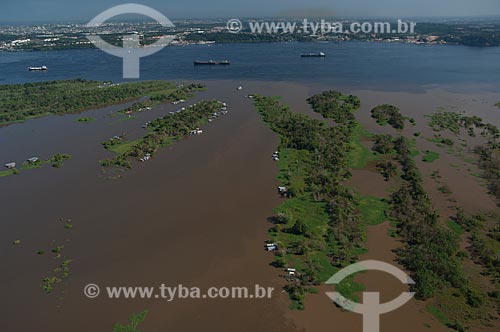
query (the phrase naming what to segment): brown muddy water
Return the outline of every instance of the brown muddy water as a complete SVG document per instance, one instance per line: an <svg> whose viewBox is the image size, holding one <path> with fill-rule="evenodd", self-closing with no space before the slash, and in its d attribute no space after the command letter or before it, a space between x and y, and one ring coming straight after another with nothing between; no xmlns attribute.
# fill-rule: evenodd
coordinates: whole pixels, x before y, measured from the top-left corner
<svg viewBox="0 0 500 332"><path fill-rule="evenodd" d="M228 103L230 114L206 125L203 135L184 139L171 147L162 149L151 162L136 164L118 180L107 180L111 173L102 174L97 161L111 155L101 147L100 142L125 132L130 140L143 135L142 124L180 106L163 105L127 121L109 115L124 107L115 106L87 112L83 115L51 116L0 129L0 162L21 161L33 156L46 158L55 153L68 153L74 157L60 169L46 168L22 171L20 175L0 178L0 253L3 265L0 281L3 297L0 318L3 331L110 331L115 322L125 323L131 313L148 309L149 313L142 327L144 332L165 331L361 331L361 317L357 314L339 311L323 293L307 297L305 312L290 312L286 294L279 293L283 284L279 271L270 266L273 257L262 250L269 226L266 219L280 202L275 190L277 169L270 156L280 141L260 120L246 94L255 93L283 96L283 102L291 105L293 110L314 116L304 99L326 87L309 86L288 83L219 81L207 83L209 91L198 93L188 104L203 99L218 99ZM170 303L160 299L140 300L113 300L104 298L88 299L83 295L83 286L90 283L106 286L174 286L180 284L205 288L213 286L267 286L276 288L272 299L252 300L176 300ZM479 112L490 112L488 104L481 101L492 96L462 96L439 90L433 90L425 94L356 91L364 104L357 117L370 131L383 132L391 129L377 126L369 116L369 110L378 103L393 103L401 107L403 114L417 118L417 126L407 130L427 131L423 115L446 103L461 107L466 99L473 107L483 105ZM438 167L446 181L451 185L457 202L478 210L493 207L494 203L476 179L448 165L452 160L442 154L441 159L432 165L419 163L427 173ZM413 299L403 308L382 319L382 331L446 331ZM366 258L393 262L396 241L387 235L388 225L369 227ZM50 248L65 244L62 254L71 259L71 275L47 295L40 287L40 280L50 275L59 262L51 258ZM404 287L387 275L369 272L358 277L368 290L381 290L383 301L395 297ZM351 181L358 191L383 196L390 187L380 180L367 181L370 171L359 171ZM447 208L449 201L437 192L435 183L429 181L426 185L438 207ZM71 218L74 228L65 231L59 218ZM92 116L98 119L90 123L75 122L80 116ZM421 139L416 142L421 150L431 143ZM45 256L36 255L37 250L46 250ZM21 239L21 245L12 245L15 239ZM238 85L244 85L244 91L235 90Z"/></svg>

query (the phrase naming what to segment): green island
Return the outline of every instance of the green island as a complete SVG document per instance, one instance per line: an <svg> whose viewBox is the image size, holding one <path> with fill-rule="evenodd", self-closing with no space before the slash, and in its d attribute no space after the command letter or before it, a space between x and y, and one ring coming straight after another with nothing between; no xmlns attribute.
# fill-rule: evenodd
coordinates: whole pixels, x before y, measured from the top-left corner
<svg viewBox="0 0 500 332"><path fill-rule="evenodd" d="M314 120L304 115L294 113L286 106L281 105L278 98L258 96L254 98L255 105L264 122L274 131L280 135L281 141L279 148L279 179L285 189L282 193L287 197L286 201L275 209L275 215L270 219L274 225L269 232L270 242L277 244L274 266L281 268L294 268L297 272L285 287L292 301L291 308L303 310L305 294L314 290L314 286L323 283L338 270L356 261L359 254L364 252L363 244L365 236L364 226L360 217L360 208L355 194L342 183L350 177L349 160L352 144L358 125L352 113L360 106L358 97L346 96L334 91L328 91L308 99L314 111L334 120L335 126L328 126L325 121ZM352 278L346 278L337 288L345 297L356 298L354 293L363 290L362 286L353 282ZM373 223L378 222L379 215L369 216ZM361 213L366 210L362 203Z"/></svg>
<svg viewBox="0 0 500 332"><path fill-rule="evenodd" d="M117 154L115 158L100 161L102 166L112 166L124 168L131 168L130 158L140 159L146 157L153 157L160 147L168 146L187 135L195 129L207 124L211 115L218 112L222 109L224 104L218 101L211 100L209 101L202 101L186 108L181 112L176 112L154 120L148 125L149 132L141 138L131 141L127 141L124 136L115 136L102 143L105 148Z"/></svg>
<svg viewBox="0 0 500 332"><path fill-rule="evenodd" d="M6 125L52 114L63 114L76 113L91 109L127 102L141 97L148 96L153 100L170 100L187 99L194 90L203 89L203 85L195 84L177 86L173 83L165 81L151 81L115 84L108 82L91 81L79 79L74 80L42 82L36 83L12 84L0 85L0 125Z"/></svg>
<svg viewBox="0 0 500 332"><path fill-rule="evenodd" d="M27 170L39 168L45 165L50 165L55 168L63 167L64 162L71 159L71 155L65 154L57 153L45 160L41 160L37 158L31 158L23 163L19 168L14 167L12 168L0 171L0 177L12 175L16 175L20 174L22 170Z"/></svg>
<svg viewBox="0 0 500 332"><path fill-rule="evenodd" d="M427 301L429 310L444 324L458 331L466 331L470 324L491 324L492 309L499 306L498 286L493 286L483 277L484 271L490 270L492 266L498 270L498 265L494 265L495 255L491 253L500 248L499 238L492 238L485 252L486 258L479 262L480 268L471 267L467 260L472 254L460 249L462 232L459 227L464 228L462 219L467 219L463 214L454 219L455 224L442 223L437 212L433 207L423 185L423 179L413 159L408 139L400 136L394 139L395 159L401 167L401 182L398 187L391 195L389 202L389 214L395 227L395 236L402 240L404 245L397 250L398 259L412 275L416 283L413 287L418 299ZM479 225L481 235L488 229ZM495 221L498 229L498 216L491 216ZM476 251L472 246L468 251ZM492 220L489 225L495 224Z"/></svg>
<svg viewBox="0 0 500 332"><path fill-rule="evenodd" d="M376 119L377 123L380 125L384 125L389 124L395 129L400 130L404 129L405 123L405 117L400 113L400 109L395 106L387 104L383 104L377 106L371 110L371 114L372 118Z"/></svg>

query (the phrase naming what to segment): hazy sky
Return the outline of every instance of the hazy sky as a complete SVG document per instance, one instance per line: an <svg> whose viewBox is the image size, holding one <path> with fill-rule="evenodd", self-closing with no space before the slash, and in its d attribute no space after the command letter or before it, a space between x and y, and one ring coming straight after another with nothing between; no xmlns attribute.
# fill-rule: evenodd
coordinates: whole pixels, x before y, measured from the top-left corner
<svg viewBox="0 0 500 332"><path fill-rule="evenodd" d="M311 17L318 13L335 14L341 16L385 16L398 17L421 16L465 16L488 15L500 15L500 0L299 0L219 0L213 1L203 0L39 0L0 0L0 22L7 22L47 21L89 20L102 11L114 5L132 2L151 6L170 18L231 17L235 18L253 16L283 16L287 15Z"/></svg>

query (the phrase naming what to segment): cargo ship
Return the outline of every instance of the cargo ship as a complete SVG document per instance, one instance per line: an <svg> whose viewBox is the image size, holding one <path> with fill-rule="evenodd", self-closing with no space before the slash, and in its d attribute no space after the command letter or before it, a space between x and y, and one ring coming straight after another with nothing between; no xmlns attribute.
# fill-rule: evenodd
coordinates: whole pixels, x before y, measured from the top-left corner
<svg viewBox="0 0 500 332"><path fill-rule="evenodd" d="M323 52L318 52L320 53L315 53L301 54L301 57L326 57L326 54Z"/></svg>
<svg viewBox="0 0 500 332"><path fill-rule="evenodd" d="M228 65L231 63L227 60L219 61L210 60L208 61L194 61L194 65Z"/></svg>
<svg viewBox="0 0 500 332"><path fill-rule="evenodd" d="M48 69L48 67L44 66L40 66L42 67L29 67L29 71L47 71Z"/></svg>

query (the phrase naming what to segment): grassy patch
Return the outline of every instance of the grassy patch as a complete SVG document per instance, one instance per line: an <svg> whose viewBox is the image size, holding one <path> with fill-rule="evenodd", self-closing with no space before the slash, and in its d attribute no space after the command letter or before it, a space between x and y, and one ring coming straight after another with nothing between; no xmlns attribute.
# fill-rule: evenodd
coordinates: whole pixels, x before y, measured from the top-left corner
<svg viewBox="0 0 500 332"><path fill-rule="evenodd" d="M365 224L370 225L377 225L383 223L387 219L385 211L388 207L388 203L383 200L383 199L371 196L363 196L359 198L358 208L361 214L362 219Z"/></svg>
<svg viewBox="0 0 500 332"><path fill-rule="evenodd" d="M430 305L428 306L427 307L428 311L444 325L447 326L449 323L449 321L446 317L437 307Z"/></svg>
<svg viewBox="0 0 500 332"><path fill-rule="evenodd" d="M362 284L356 283L354 280L356 274L350 275L352 276L347 277L341 281L337 286L336 284L336 290L342 295L348 299L359 303L360 301L359 297L355 294L358 293L363 292L365 288Z"/></svg>
<svg viewBox="0 0 500 332"><path fill-rule="evenodd" d="M424 155L422 157L422 161L430 163L435 161L435 160L439 159L439 153L433 151L427 150L426 150Z"/></svg>
<svg viewBox="0 0 500 332"><path fill-rule="evenodd" d="M455 234L459 236L463 234L464 232L463 228L458 224L454 221L452 220L448 220L447 223L448 228L454 232Z"/></svg>
<svg viewBox="0 0 500 332"><path fill-rule="evenodd" d="M307 200L303 198L291 198L282 203L280 206L275 209L276 214L281 213L287 217L288 225L292 226L299 219L306 224L308 230L311 236L320 236L324 234L328 221L328 216L326 212L326 204L321 202L316 202L311 200ZM287 242L289 240L294 241L298 236L291 234L287 234L281 238Z"/></svg>
<svg viewBox="0 0 500 332"><path fill-rule="evenodd" d="M126 141L122 143L114 145L108 148L108 150L120 155L124 154L130 151L133 146L141 142L143 140L141 139L137 139L139 140L127 141Z"/></svg>
<svg viewBox="0 0 500 332"><path fill-rule="evenodd" d="M414 139L409 139L408 142L410 150L410 155L411 157L415 157L419 155L420 153L416 145L416 140Z"/></svg>
<svg viewBox="0 0 500 332"><path fill-rule="evenodd" d="M453 140L441 137L437 136L439 137L429 138L425 139L430 142L437 143L435 144L439 147L452 146L454 145L454 141Z"/></svg>
<svg viewBox="0 0 500 332"><path fill-rule="evenodd" d="M371 134L365 130L362 126L358 124L353 131L352 138L350 145L350 150L348 154L348 164L350 168L355 169L361 169L365 168L368 162L379 160L380 156L374 153L361 142L371 137Z"/></svg>
<svg viewBox="0 0 500 332"><path fill-rule="evenodd" d="M280 171L278 175L278 178L283 185L287 186L288 190L294 193L299 194L304 192L306 187L305 180L308 174L309 165L311 156L309 151L288 148L280 150L280 158L278 165Z"/></svg>
<svg viewBox="0 0 500 332"><path fill-rule="evenodd" d="M0 177L3 177L15 174L15 171L12 169L6 169L8 170L4 170L0 171Z"/></svg>
<svg viewBox="0 0 500 332"><path fill-rule="evenodd" d="M86 123L95 121L96 119L92 117L83 117L79 118L75 121L82 123Z"/></svg>

